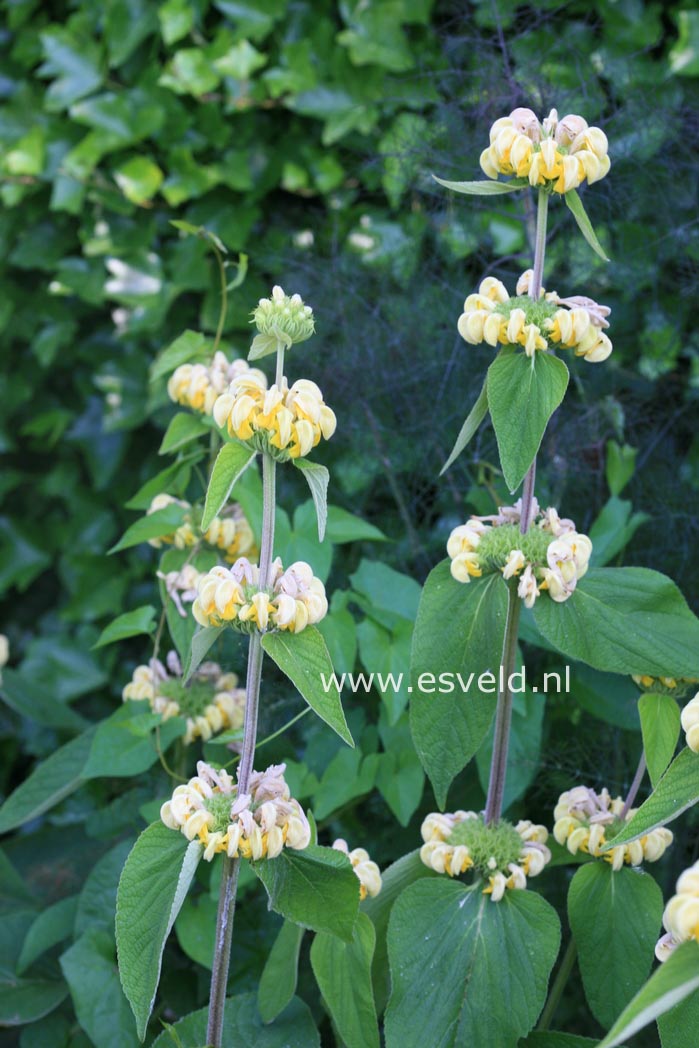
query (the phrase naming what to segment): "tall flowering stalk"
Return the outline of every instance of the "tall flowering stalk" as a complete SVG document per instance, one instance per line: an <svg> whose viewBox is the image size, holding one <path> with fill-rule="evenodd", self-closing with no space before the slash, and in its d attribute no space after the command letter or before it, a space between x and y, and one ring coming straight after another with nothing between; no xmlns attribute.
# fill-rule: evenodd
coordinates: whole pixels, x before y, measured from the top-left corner
<svg viewBox="0 0 699 1048"><path fill-rule="evenodd" d="M250 602L257 618L247 620L254 626L249 638L243 739L237 778L237 795L242 796L248 793L254 763L263 661L262 634L267 625L267 618L261 623L258 608L269 603L267 592L274 580L272 576L276 501L276 455L284 452L278 446L273 455L269 429L261 427L258 431L263 437L261 445L263 498L261 543L256 585L258 595L263 595L263 604ZM225 854L217 914L207 1030L207 1044L220 1048L222 1041L226 990L229 971L240 857ZM284 369L285 347L310 336L313 330L313 317L310 308L303 305L299 296L288 297L276 286L271 300L262 300L255 314L259 338L274 339L276 358L274 396L264 398L277 404L262 404L262 415L278 414L279 394L284 385ZM253 414L245 398L250 399L247 391L241 392L234 379L229 393L221 396L213 407L215 417L235 432L236 421L243 421L243 431L252 429L260 413ZM264 380L260 378L258 388L263 389Z"/></svg>

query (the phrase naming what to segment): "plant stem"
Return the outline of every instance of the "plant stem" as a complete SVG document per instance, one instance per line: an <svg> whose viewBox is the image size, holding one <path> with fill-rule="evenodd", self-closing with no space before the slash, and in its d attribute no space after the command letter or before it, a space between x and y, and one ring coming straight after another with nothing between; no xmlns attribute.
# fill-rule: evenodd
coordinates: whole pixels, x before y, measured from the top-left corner
<svg viewBox="0 0 699 1048"><path fill-rule="evenodd" d="M642 752L636 772L619 818L624 820L636 797L646 770L646 765L645 752Z"/></svg>
<svg viewBox="0 0 699 1048"><path fill-rule="evenodd" d="M500 671L502 675L502 685L498 696L492 758L484 819L487 824L497 822L501 817L507 766L512 709L512 693L509 683L515 664L521 603L515 583L510 583L508 590L508 609ZM548 208L548 195L543 188L539 190L538 199L534 263L528 295L537 302L541 293L546 240ZM521 502L520 532L526 535L531 523L536 473L536 457L524 479Z"/></svg>
<svg viewBox="0 0 699 1048"><path fill-rule="evenodd" d="M540 1019L536 1029L541 1032L548 1029L554 1016L566 985L573 969L577 955L577 948L575 940L571 937L569 941Z"/></svg>
<svg viewBox="0 0 699 1048"><path fill-rule="evenodd" d="M545 252L549 196L543 188L540 188L538 197L534 265L529 290L529 296L537 302L541 293ZM531 523L536 473L536 457L524 479L522 494L522 508L520 522L520 532L526 535Z"/></svg>
<svg viewBox="0 0 699 1048"><path fill-rule="evenodd" d="M207 1031L207 1044L215 1048L221 1048L226 994L227 987L240 859L225 856L224 861L216 924L216 930ZM252 632L249 640L243 744L238 772L238 795L246 793L253 768L256 743L259 701L263 656L260 632ZM276 462L266 451L262 456L263 490L263 515L259 570L259 585L262 590L269 584L274 542L276 487ZM283 368L283 348L279 346L277 356L277 375Z"/></svg>
<svg viewBox="0 0 699 1048"><path fill-rule="evenodd" d="M510 728L512 715L512 691L510 685L510 676L513 671L516 657L519 621L522 602L517 593L517 582L508 584L508 608L501 665L503 687L499 692L487 799L484 817L486 824L497 822L501 817L507 766Z"/></svg>

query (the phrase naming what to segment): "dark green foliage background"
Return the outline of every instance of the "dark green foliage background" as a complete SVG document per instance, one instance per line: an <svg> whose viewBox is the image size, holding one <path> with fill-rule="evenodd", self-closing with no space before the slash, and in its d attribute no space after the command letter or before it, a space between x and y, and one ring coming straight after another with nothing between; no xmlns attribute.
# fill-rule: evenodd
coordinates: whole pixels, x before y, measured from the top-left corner
<svg viewBox="0 0 699 1048"><path fill-rule="evenodd" d="M249 276L233 297L224 337L241 354L247 351L249 309L277 280L315 306L318 337L294 351L289 374L313 376L338 414L338 432L322 458L332 469L331 499L379 526L393 541L382 547L340 547L329 588L345 587L363 552L421 580L441 555L448 532L470 510L491 504L481 483L503 494L492 431L485 429L444 479L437 476L493 354L464 344L454 326L464 298L488 272L512 284L530 261L531 206L521 197L491 201L449 195L429 178L475 178L490 122L517 105L579 113L608 132L612 165L610 176L583 196L612 264L601 263L575 232L567 209L554 205L545 284L562 292L588 294L612 306L613 358L601 367L575 362L567 401L545 438L538 492L587 529L606 500L603 447L610 437L639 447L637 472L625 496L651 515L625 555L626 562L656 567L675 577L695 607L698 593L699 445L695 422L699 384L698 287L699 11L685 3L665 5L629 0L531 4L478 2L281 0L122 0L55 2L5 0L0 83L0 219L2 376L0 590L13 661L42 693L95 719L113 711L133 666L149 654L141 640L91 653L99 632L117 613L153 600L155 555L146 546L109 558L104 554L134 517L123 505L164 463L156 451L172 409L162 387L148 387L148 368L156 353L187 327L213 332L218 316L218 273L203 241L179 236L170 219L205 225L250 260ZM156 789L146 781L136 786L95 782L6 846L38 905L78 891L92 862L138 825L137 811ZM639 737L585 715L569 700L557 703L548 717L541 771L529 793L529 807L546 812L574 774L623 790L632 775ZM331 829L358 837L382 864L415 846L421 814L434 803L428 794L407 830L399 829L376 791L335 819ZM0 711L0 790L9 793L65 736L3 707ZM207 978L187 979L189 960L175 948L166 956L164 989L185 1011L204 1003ZM252 988L266 953L250 910L241 909L237 991ZM305 760L313 749L320 770L333 753L305 723L295 740ZM307 497L297 477L282 485L283 505ZM353 702L360 727L379 702ZM689 846L673 860L680 868L696 857ZM87 1045L81 1034L65 1034L64 1045ZM472 772L462 785L479 802Z"/></svg>

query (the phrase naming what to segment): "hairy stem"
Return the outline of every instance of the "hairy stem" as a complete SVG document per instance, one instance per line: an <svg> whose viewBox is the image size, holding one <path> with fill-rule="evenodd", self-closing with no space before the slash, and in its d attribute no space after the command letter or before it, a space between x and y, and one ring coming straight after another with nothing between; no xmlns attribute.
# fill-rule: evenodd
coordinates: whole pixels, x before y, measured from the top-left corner
<svg viewBox="0 0 699 1048"><path fill-rule="evenodd" d="M545 252L549 196L542 187L539 191L538 200L535 243L535 253L533 271L529 289L529 296L537 302L541 293ZM526 535L531 523L536 473L536 457L524 479L522 494L522 509L520 523L520 532Z"/></svg>
<svg viewBox="0 0 699 1048"><path fill-rule="evenodd" d="M645 752L642 752L636 772L621 812L619 818L624 821L635 800L646 770L646 765Z"/></svg>
<svg viewBox="0 0 699 1048"><path fill-rule="evenodd" d="M240 858L225 857L218 906L207 1032L207 1044L215 1048L221 1048L227 983L229 969ZM246 703L243 741L238 774L238 794L246 793L253 768L256 743L259 701L263 656L260 633L250 634L246 686ZM276 494L276 462L269 454L263 452L262 461L263 485L263 515L259 571L259 585L262 590L268 585L273 554ZM277 375L283 368L283 350L280 346L277 356Z"/></svg>
<svg viewBox="0 0 699 1048"><path fill-rule="evenodd" d="M573 937L569 941L540 1019L537 1030L542 1031L549 1029L564 990L573 969L577 955L577 946Z"/></svg>
<svg viewBox="0 0 699 1048"><path fill-rule="evenodd" d="M510 685L510 677L514 670L517 649L518 629L522 600L518 597L516 581L508 584L508 608L501 664L503 686L498 696L493 748L485 813L485 824L497 822L501 818L506 776L510 729L512 714L512 691Z"/></svg>

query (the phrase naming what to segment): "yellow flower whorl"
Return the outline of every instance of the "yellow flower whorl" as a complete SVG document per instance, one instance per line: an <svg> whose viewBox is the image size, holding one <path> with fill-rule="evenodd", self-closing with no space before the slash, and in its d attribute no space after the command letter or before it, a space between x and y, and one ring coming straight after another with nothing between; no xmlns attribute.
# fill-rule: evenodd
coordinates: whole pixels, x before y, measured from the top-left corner
<svg viewBox="0 0 699 1048"><path fill-rule="evenodd" d="M240 558L229 570L219 565L200 578L197 597L193 605L193 613L196 620L202 626L230 625L242 632L286 631L299 634L306 626L315 624L326 616L328 604L322 581L314 576L311 567L305 562L296 562L284 570L279 557L273 562L270 583L266 589L259 589L259 567L250 563L246 558Z"/></svg>
<svg viewBox="0 0 699 1048"><path fill-rule="evenodd" d="M310 380L299 379L289 388L285 377L280 388L274 385L268 389L265 377L259 373L242 376L231 383L229 390L217 399L213 409L214 418L218 426L226 429L229 435L247 444L255 450L266 450L280 461L307 456L323 439L330 439L336 430L336 418L334 412L325 404L319 387Z"/></svg>
<svg viewBox="0 0 699 1048"><path fill-rule="evenodd" d="M497 179L499 175L526 178L531 186L544 186L551 192L562 194L574 189L586 180L591 184L606 176L610 168L607 137L601 129L589 126L583 117L571 113L559 119L555 108L541 124L533 111L527 108L517 108L508 116L496 120L490 130L490 144L480 155L480 166L488 178Z"/></svg>
<svg viewBox="0 0 699 1048"><path fill-rule="evenodd" d="M573 855L580 851L603 859L612 865L613 870L619 870L625 864L639 867L643 861L652 862L659 860L673 840L673 833L663 827L651 831L637 840L604 851L603 847L607 843L606 832L611 827L613 837L621 827L624 804L622 797L612 798L606 788L598 794L590 788L578 786L562 794L554 811L554 838ZM637 809L630 809L624 815L623 822L629 821Z"/></svg>
<svg viewBox="0 0 699 1048"><path fill-rule="evenodd" d="M230 361L221 351L217 351L209 364L197 363L180 365L173 373L167 384L167 392L172 401L207 415L211 415L215 401L228 387L233 380L245 374L251 374L264 377L260 371L250 368L246 360L238 359Z"/></svg>
<svg viewBox="0 0 699 1048"><path fill-rule="evenodd" d="M171 651L167 657L167 668L159 659L152 659L149 664L136 667L131 680L122 691L122 701L148 701L154 713L161 715L163 721L178 716L186 717L186 730L183 741L186 746L200 737L205 742L220 731L243 728L245 706L245 689L239 688L237 675L224 672L215 662L202 663L187 688L182 683L182 668L177 654Z"/></svg>
<svg viewBox="0 0 699 1048"><path fill-rule="evenodd" d="M566 601L574 592L578 582L587 572L593 545L588 537L576 531L572 520L560 518L556 509L551 506L542 512L535 497L532 506L532 527L526 535L520 534L518 526L521 514L521 498L512 507L502 506L497 514L471 517L465 524L453 529L447 543L447 553L451 560L450 572L456 581L467 584L473 578L500 570L505 579L519 577L518 594L529 609L544 590L557 604Z"/></svg>
<svg viewBox="0 0 699 1048"><path fill-rule="evenodd" d="M542 292L538 302L526 295L531 278L530 270L524 273L518 282L515 297L511 298L505 286L497 278L487 277L481 282L478 292L470 295L465 300L462 314L457 323L458 332L466 342L475 345L485 342L495 348L498 344L521 346L530 358L535 352L553 349L570 349L590 363L602 362L612 353L612 342L603 329L608 326L609 309L584 296L560 297L557 292Z"/></svg>
<svg viewBox="0 0 699 1048"><path fill-rule="evenodd" d="M147 516L170 505L180 505L185 511L183 523L172 533L148 540L151 546L159 549L163 545L173 545L178 549L187 549L202 541L223 553L226 560L232 564L238 557L245 555L255 556L257 552L252 529L240 506L236 503L227 508L224 516L214 518L206 531L202 533L193 523L192 506L186 501L167 494L160 494L154 497L148 510Z"/></svg>
<svg viewBox="0 0 699 1048"><path fill-rule="evenodd" d="M540 875L552 856L546 844L549 835L545 827L522 819L515 825L501 822L492 826L485 826L482 815L475 812L459 810L453 813L431 813L424 820L421 829L423 844L420 851L420 858L425 865L436 872L454 877L473 869L488 882L482 893L490 895L492 903L500 901L506 890L524 890L527 886L527 878Z"/></svg>
<svg viewBox="0 0 699 1048"><path fill-rule="evenodd" d="M284 777L285 765L271 766L264 772L252 772L247 794L239 794L237 785L224 769L217 770L200 760L197 765L197 775L184 784L176 787L171 799L162 805L160 813L162 822L169 828L180 831L191 841L197 839L204 845L203 859L211 862L215 854L225 853L232 858L240 856L254 861L276 858L284 847L302 851L309 845L311 837L309 822L299 802L292 798Z"/></svg>

